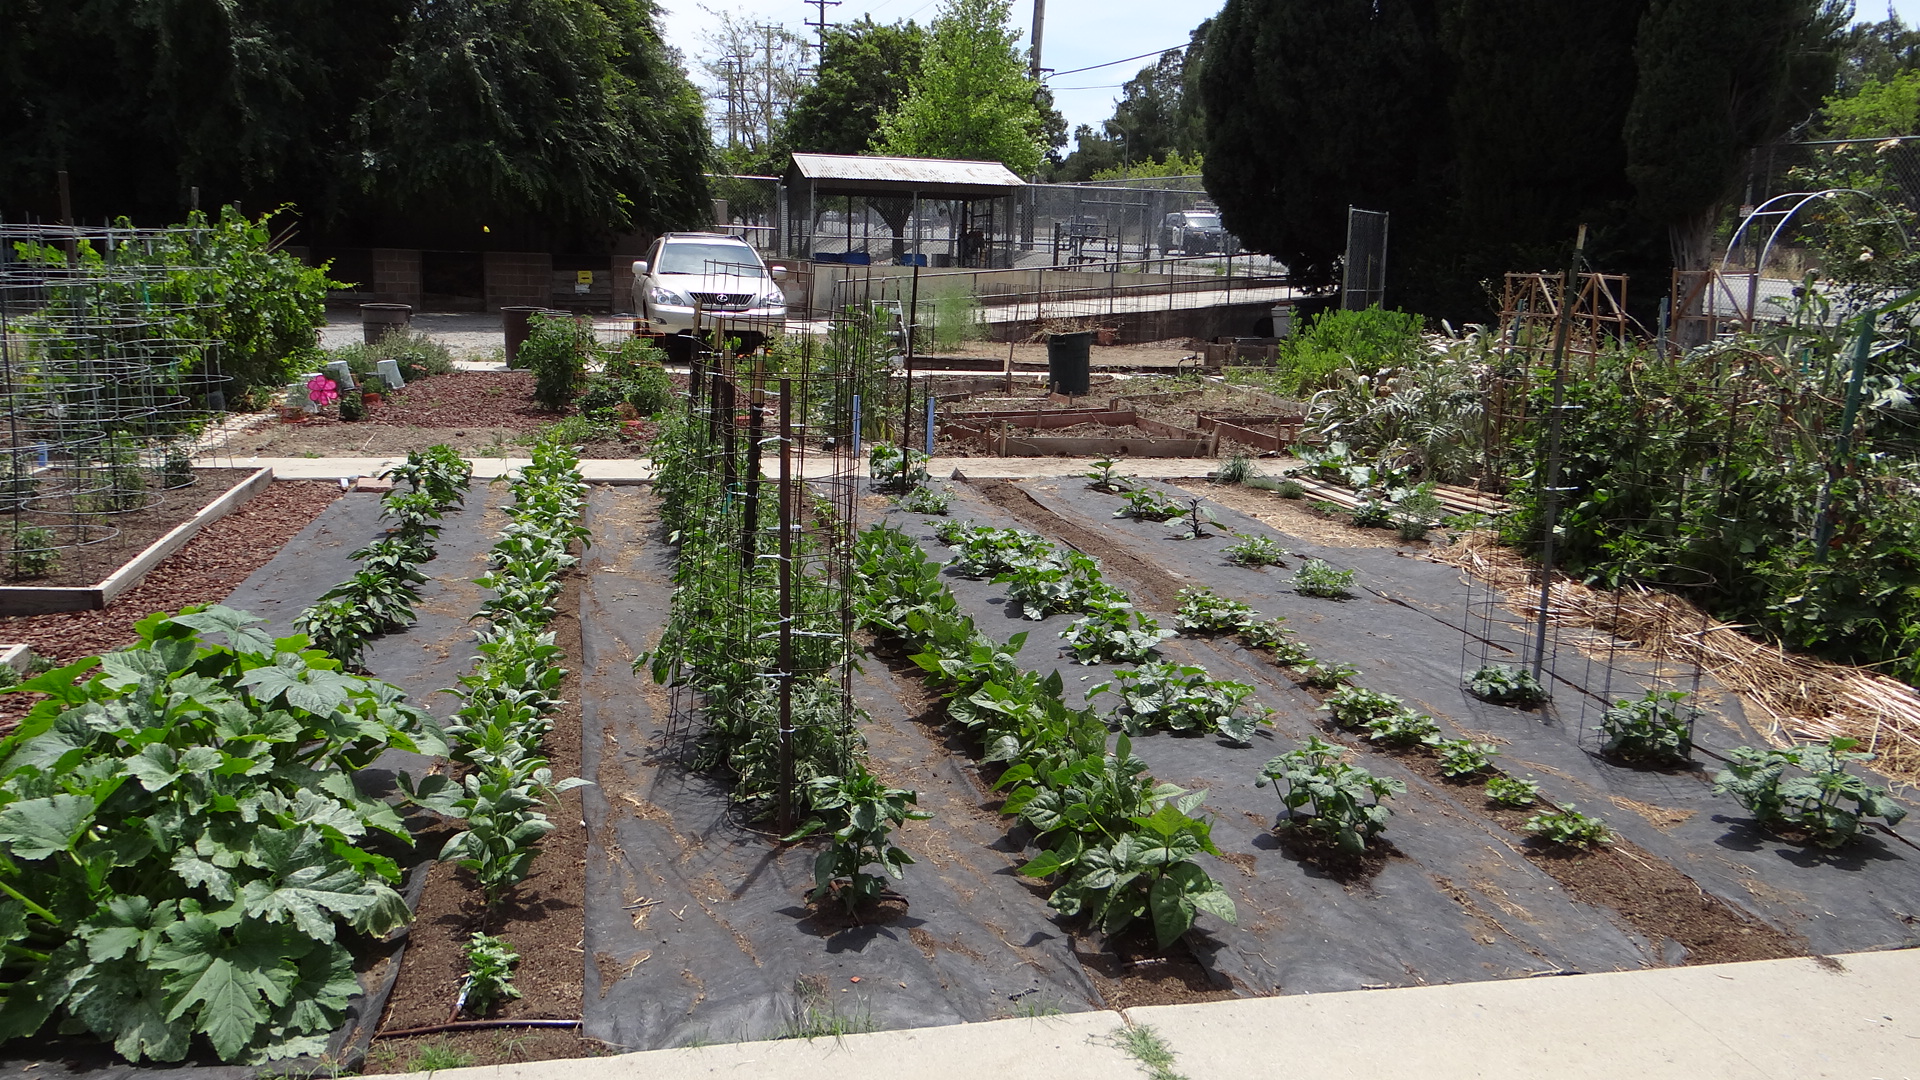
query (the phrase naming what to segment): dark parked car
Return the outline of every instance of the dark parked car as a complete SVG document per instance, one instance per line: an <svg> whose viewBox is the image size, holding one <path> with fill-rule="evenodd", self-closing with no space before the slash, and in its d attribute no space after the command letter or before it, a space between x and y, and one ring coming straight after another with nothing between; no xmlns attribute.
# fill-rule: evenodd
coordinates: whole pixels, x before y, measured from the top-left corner
<svg viewBox="0 0 1920 1080"><path fill-rule="evenodd" d="M1217 211L1205 209L1171 213L1165 216L1161 225L1159 243L1163 254L1179 253L1189 255L1216 253L1232 253L1237 245L1224 229Z"/></svg>

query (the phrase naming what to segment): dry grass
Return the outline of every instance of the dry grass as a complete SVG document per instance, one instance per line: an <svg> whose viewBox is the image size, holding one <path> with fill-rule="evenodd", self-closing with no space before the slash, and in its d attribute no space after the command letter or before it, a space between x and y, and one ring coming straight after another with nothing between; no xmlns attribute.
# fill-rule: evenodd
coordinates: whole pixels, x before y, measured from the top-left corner
<svg viewBox="0 0 1920 1080"><path fill-rule="evenodd" d="M1550 616L1557 625L1604 632L1654 653L1679 657L1695 663L1742 699L1751 718L1774 740L1784 743L1844 736L1857 739L1880 757L1876 767L1891 779L1920 785L1920 691L1891 678L1860 668L1787 652L1777 645L1760 641L1671 594L1634 587L1615 594L1560 577L1553 585ZM1433 556L1462 568L1511 596L1537 581L1535 567L1483 531L1432 552Z"/></svg>

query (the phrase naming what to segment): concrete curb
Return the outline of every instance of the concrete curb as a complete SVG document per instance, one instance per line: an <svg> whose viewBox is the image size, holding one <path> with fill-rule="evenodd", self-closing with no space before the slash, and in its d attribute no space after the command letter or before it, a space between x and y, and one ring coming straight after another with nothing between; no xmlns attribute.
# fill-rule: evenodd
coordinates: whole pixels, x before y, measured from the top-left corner
<svg viewBox="0 0 1920 1080"><path fill-rule="evenodd" d="M1124 1025L1148 1028L1175 1054L1172 1072L1200 1080L1302 1076L1320 1080L1414 1078L1425 1080L1841 1080L1920 1078L1920 949L1841 956L1314 995L1296 995L1008 1020L827 1038L648 1051L592 1060L591 1075L608 1080L679 1080L698 1077L804 1078L834 1072L915 1080L1130 1078L1149 1074L1112 1041ZM574 1060L441 1070L440 1080L570 1080L583 1066Z"/></svg>

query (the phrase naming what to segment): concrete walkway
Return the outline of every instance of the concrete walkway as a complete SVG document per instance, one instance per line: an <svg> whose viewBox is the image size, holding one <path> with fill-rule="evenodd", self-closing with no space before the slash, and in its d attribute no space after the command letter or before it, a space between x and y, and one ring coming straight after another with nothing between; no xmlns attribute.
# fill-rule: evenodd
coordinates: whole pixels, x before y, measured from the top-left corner
<svg viewBox="0 0 1920 1080"><path fill-rule="evenodd" d="M439 1071L439 1080L567 1080L585 1074L600 1080L672 1080L716 1076L798 1080L825 1075L884 1076L892 1080L971 1080L1028 1077L1068 1080L1133 1077L1254 1078L1481 1080L1912 1080L1920 1077L1920 950L1751 963L1150 1007L815 1039L660 1050L583 1061L557 1061ZM1161 1073L1146 1067L1129 1047L1159 1044L1173 1056Z"/></svg>
<svg viewBox="0 0 1920 1080"><path fill-rule="evenodd" d="M1092 458L940 457L929 461L929 473L937 482L952 478L956 472L971 479L1037 478L1084 475L1092 470ZM403 454L384 457L233 457L232 464L238 467L272 467L275 479L333 479L372 476L391 465L405 460ZM1119 471L1128 476L1151 479L1203 478L1220 465L1214 458L1141 458L1126 460ZM653 474L650 460L636 459L583 459L580 470L589 482L619 485L647 482ZM526 465L530 460L523 457L476 457L472 459L475 479L491 479ZM803 475L814 477L827 476L832 464L818 456L808 457ZM1261 459L1261 469L1275 472L1292 464L1291 460ZM778 476L777 456L763 459L764 476ZM855 464L858 475L867 475L864 458Z"/></svg>

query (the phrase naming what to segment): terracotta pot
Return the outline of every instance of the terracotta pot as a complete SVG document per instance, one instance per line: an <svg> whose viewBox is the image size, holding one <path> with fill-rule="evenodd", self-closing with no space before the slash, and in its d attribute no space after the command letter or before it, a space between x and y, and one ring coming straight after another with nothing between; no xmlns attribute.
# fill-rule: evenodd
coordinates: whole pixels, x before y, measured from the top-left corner
<svg viewBox="0 0 1920 1080"><path fill-rule="evenodd" d="M362 402L364 407L371 407L380 404L383 400L383 395L377 392L367 391L363 391L362 396Z"/></svg>

